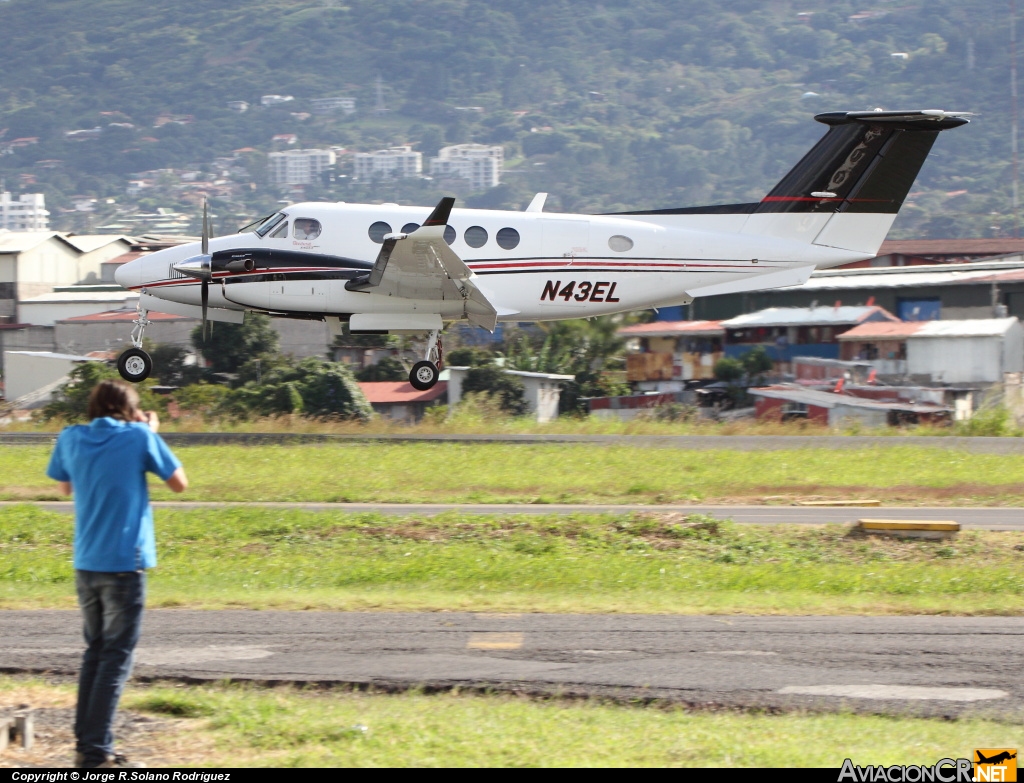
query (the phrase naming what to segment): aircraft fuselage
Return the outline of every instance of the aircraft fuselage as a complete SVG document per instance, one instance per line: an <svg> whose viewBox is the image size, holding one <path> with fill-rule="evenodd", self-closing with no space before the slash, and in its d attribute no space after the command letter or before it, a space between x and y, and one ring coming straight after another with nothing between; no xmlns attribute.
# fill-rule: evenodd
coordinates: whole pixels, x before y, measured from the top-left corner
<svg viewBox="0 0 1024 783"><path fill-rule="evenodd" d="M645 218L535 212L453 209L448 224L451 249L473 270L476 285L496 307L499 320L539 321L592 316L676 304L690 300L688 291L778 270L814 266L822 268L871 257L867 254L758 234L740 233L756 216L703 214ZM289 225L263 236L250 232L210 239L209 251L219 257L228 252L253 261L253 269L214 272L209 291L210 308L347 317L353 313L436 313L446 320L463 318L462 297L418 299L414 290L389 294L346 290L346 283L371 269L385 234L413 231L430 214L430 208L336 203L299 203L282 210ZM116 273L120 284L175 303L200 304L200 282L174 270L174 265L200 253L196 242L160 251L128 263ZM317 237L309 240L296 230L296 221L316 221L321 228Z"/></svg>

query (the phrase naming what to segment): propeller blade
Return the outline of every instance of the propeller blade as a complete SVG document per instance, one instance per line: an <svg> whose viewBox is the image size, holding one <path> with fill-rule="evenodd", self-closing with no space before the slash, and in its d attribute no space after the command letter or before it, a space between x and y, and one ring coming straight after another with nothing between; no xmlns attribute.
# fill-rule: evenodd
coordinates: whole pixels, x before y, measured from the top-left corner
<svg viewBox="0 0 1024 783"><path fill-rule="evenodd" d="M203 341L206 342L207 338L207 328L208 322L207 315L209 292L209 281L204 277L201 281L201 295L202 321Z"/></svg>
<svg viewBox="0 0 1024 783"><path fill-rule="evenodd" d="M208 255L209 251L209 228L207 210L207 202L204 198L201 244L201 251L203 255Z"/></svg>

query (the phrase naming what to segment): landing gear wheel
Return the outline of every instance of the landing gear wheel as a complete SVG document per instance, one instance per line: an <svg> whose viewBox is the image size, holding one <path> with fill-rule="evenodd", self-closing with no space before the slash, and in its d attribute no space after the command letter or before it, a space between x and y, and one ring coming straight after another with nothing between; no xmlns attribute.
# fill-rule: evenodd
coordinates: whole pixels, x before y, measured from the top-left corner
<svg viewBox="0 0 1024 783"><path fill-rule="evenodd" d="M122 378L130 382L137 383L147 379L153 368L153 362L148 353L138 348L129 348L120 355L117 362L117 368Z"/></svg>
<svg viewBox="0 0 1024 783"><path fill-rule="evenodd" d="M410 383L416 390L423 391L429 390L437 383L439 375L439 371L436 365L432 362L424 360L416 363L411 370L409 378Z"/></svg>

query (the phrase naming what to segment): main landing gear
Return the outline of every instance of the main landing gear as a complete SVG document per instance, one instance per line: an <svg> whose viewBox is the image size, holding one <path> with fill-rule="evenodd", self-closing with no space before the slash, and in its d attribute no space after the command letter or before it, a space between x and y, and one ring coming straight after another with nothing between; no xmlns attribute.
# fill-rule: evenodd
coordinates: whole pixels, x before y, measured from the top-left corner
<svg viewBox="0 0 1024 783"><path fill-rule="evenodd" d="M439 330L435 330L430 333L427 343L424 359L414 364L410 373L409 380L414 389L421 391L429 390L437 383L440 371L443 367L443 351L441 338Z"/></svg>
<svg viewBox="0 0 1024 783"><path fill-rule="evenodd" d="M131 334L132 347L124 351L117 360L117 369L123 379L130 382L138 383L148 378L153 368L153 363L149 354L142 349L142 340L145 327L151 323L148 318L148 311L140 306L138 310L138 318L133 322L135 325Z"/></svg>

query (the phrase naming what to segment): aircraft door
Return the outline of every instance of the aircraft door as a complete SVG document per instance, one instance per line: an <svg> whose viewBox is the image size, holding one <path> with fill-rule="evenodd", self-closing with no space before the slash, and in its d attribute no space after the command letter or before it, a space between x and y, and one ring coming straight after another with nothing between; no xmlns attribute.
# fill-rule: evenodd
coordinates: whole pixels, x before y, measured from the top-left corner
<svg viewBox="0 0 1024 783"><path fill-rule="evenodd" d="M589 254L590 232L590 222L586 220L555 218L544 218L540 220L542 231L544 256L549 257L571 259Z"/></svg>

